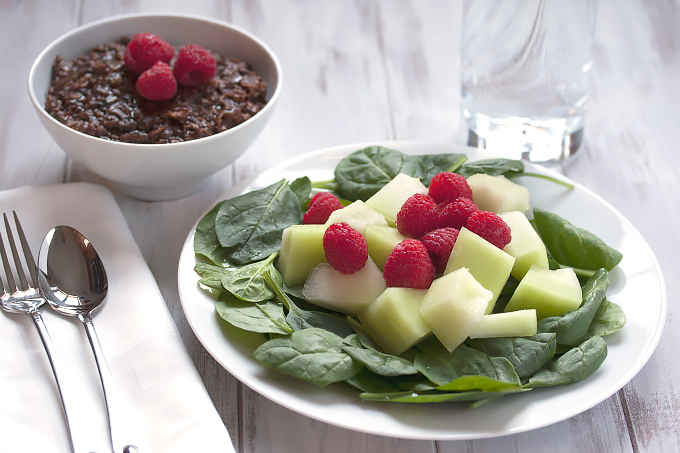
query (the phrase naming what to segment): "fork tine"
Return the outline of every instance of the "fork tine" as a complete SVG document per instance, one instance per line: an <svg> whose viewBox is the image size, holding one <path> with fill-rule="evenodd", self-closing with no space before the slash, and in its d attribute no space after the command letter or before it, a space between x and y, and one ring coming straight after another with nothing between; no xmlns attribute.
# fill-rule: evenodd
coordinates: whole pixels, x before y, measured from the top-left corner
<svg viewBox="0 0 680 453"><path fill-rule="evenodd" d="M28 284L18 252L12 232L6 215L3 213L7 234L9 244L15 264L17 275L21 284L21 288L16 288L22 290L28 290ZM14 282L10 283L10 285L13 286ZM12 275L10 271L8 274ZM8 282L9 280L9 275L8 276Z"/></svg>
<svg viewBox="0 0 680 453"><path fill-rule="evenodd" d="M11 268L9 263L5 249L4 243L0 234L0 255L2 259L3 265L5 272L6 278L8 285L7 292L13 292L16 287L14 281ZM3 213L6 228L9 232L9 224L6 215ZM2 281L0 278L0 286L2 286ZM1 290L5 291L4 286Z"/></svg>
<svg viewBox="0 0 680 453"><path fill-rule="evenodd" d="M37 268L34 258L29 246L28 242L26 238L21 224L17 215L15 211L13 211L14 220L22 247L27 266L31 277L34 289L38 287Z"/></svg>

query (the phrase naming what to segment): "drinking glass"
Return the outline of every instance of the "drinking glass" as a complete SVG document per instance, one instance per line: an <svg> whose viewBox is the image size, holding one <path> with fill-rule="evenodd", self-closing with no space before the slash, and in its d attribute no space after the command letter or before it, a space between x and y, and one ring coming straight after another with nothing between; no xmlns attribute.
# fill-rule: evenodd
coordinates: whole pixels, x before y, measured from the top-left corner
<svg viewBox="0 0 680 453"><path fill-rule="evenodd" d="M582 141L592 63L592 48L598 4L596 0L463 0L461 82L462 112L469 129L469 145L488 149L501 156L517 159L521 158L534 162L559 162L575 154Z"/></svg>

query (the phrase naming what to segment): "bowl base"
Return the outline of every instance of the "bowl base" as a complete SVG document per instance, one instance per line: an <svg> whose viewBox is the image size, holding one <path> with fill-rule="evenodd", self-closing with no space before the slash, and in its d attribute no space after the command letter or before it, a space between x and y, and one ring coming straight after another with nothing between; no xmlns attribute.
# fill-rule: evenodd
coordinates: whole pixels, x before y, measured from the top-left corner
<svg viewBox="0 0 680 453"><path fill-rule="evenodd" d="M107 183L113 189L123 194L136 199L144 201L171 201L189 196L203 189L210 181L212 176L188 184L163 187L148 187L122 184L108 180Z"/></svg>

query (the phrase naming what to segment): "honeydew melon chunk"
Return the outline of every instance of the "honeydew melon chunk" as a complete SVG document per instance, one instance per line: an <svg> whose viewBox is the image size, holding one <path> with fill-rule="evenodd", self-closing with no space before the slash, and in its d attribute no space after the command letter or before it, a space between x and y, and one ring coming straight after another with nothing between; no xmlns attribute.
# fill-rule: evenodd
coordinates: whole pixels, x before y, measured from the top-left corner
<svg viewBox="0 0 680 453"><path fill-rule="evenodd" d="M326 262L325 254L323 246L323 237L328 225L293 225L283 230L281 248L276 266L283 278L285 284L289 286L301 284L305 282L313 268L320 263Z"/></svg>
<svg viewBox="0 0 680 453"><path fill-rule="evenodd" d="M507 223L511 230L511 240L503 250L507 253L516 258L511 273L516 279L521 280L532 265L535 264L546 269L549 268L548 258L546 248L540 237L529 221L524 213L517 211L501 213L498 215Z"/></svg>
<svg viewBox="0 0 680 453"><path fill-rule="evenodd" d="M518 337L531 336L537 334L537 317L535 309L526 309L511 312L495 313L484 315L470 335L470 338L514 337Z"/></svg>
<svg viewBox="0 0 680 453"><path fill-rule="evenodd" d="M325 225L329 225L335 223L345 222L362 234L367 224L383 225L388 226L387 222L381 213L368 206L362 200L358 200L345 207L332 212Z"/></svg>
<svg viewBox="0 0 680 453"><path fill-rule="evenodd" d="M466 268L461 268L434 280L426 294L420 308L421 314L441 343L451 352L467 338L481 320L492 297L492 293L481 285Z"/></svg>
<svg viewBox="0 0 680 453"><path fill-rule="evenodd" d="M530 207L530 197L529 190L525 187L514 182L501 175L495 176L480 173L469 176L467 179L473 194L473 200L480 210L489 211L499 214L503 212L514 211L526 212Z"/></svg>
<svg viewBox="0 0 680 453"><path fill-rule="evenodd" d="M485 315L491 313L500 294L510 274L514 264L515 258L464 227L460 231L453 247L444 273L445 275L462 268L467 268L472 275L481 285L493 294L485 311Z"/></svg>
<svg viewBox="0 0 680 453"><path fill-rule="evenodd" d="M396 224L396 218L399 211L406 200L416 193L427 194L428 190L419 179L402 173L399 173L388 183L366 201L366 205L381 213L385 218L390 226L394 227Z"/></svg>
<svg viewBox="0 0 680 453"><path fill-rule="evenodd" d="M385 281L381 272L370 257L362 269L352 274L343 274L333 268L327 263L322 263L313 268L303 287L303 295L309 301L324 308L352 315L356 315L362 311L386 289Z"/></svg>
<svg viewBox="0 0 680 453"><path fill-rule="evenodd" d="M364 310L357 315L362 325L380 347L387 353L399 355L431 334L432 330L421 314L420 307L427 292L425 289L419 289L392 287L387 289Z"/></svg>
<svg viewBox="0 0 680 453"><path fill-rule="evenodd" d="M407 237L401 234L396 228L382 225L374 225L368 224L363 233L367 243L369 255L380 269L384 270L384 265L389 255L396 246Z"/></svg>
<svg viewBox="0 0 680 453"><path fill-rule="evenodd" d="M532 265L515 290L504 311L509 312L524 309L535 309L538 320L554 316L558 316L570 311L576 310L582 303L582 293L579 281L573 269L568 268L553 270L545 269L537 265Z"/></svg>

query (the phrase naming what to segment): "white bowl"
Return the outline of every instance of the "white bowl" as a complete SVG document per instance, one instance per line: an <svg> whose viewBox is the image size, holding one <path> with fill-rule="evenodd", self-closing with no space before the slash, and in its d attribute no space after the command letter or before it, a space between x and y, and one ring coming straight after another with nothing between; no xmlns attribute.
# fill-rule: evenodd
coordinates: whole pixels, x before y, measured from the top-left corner
<svg viewBox="0 0 680 453"><path fill-rule="evenodd" d="M113 17L84 25L60 37L43 50L32 65L28 80L29 96L42 122L52 137L65 153L92 172L109 180L114 188L132 197L148 200L168 200L180 198L198 191L208 183L211 176L243 154L262 131L270 117L281 90L282 73L277 58L267 46L253 35L227 23L197 16L169 14L135 14ZM267 82L267 105L251 118L233 128L211 136L179 143L163 144L135 144L113 141L90 136L72 129L53 118L44 108L47 92L51 82L51 66L57 56L70 60L87 53L96 45L116 41L125 36L130 36L140 32L154 33L174 45L198 44L217 52L224 57L235 57L244 61Z"/></svg>

